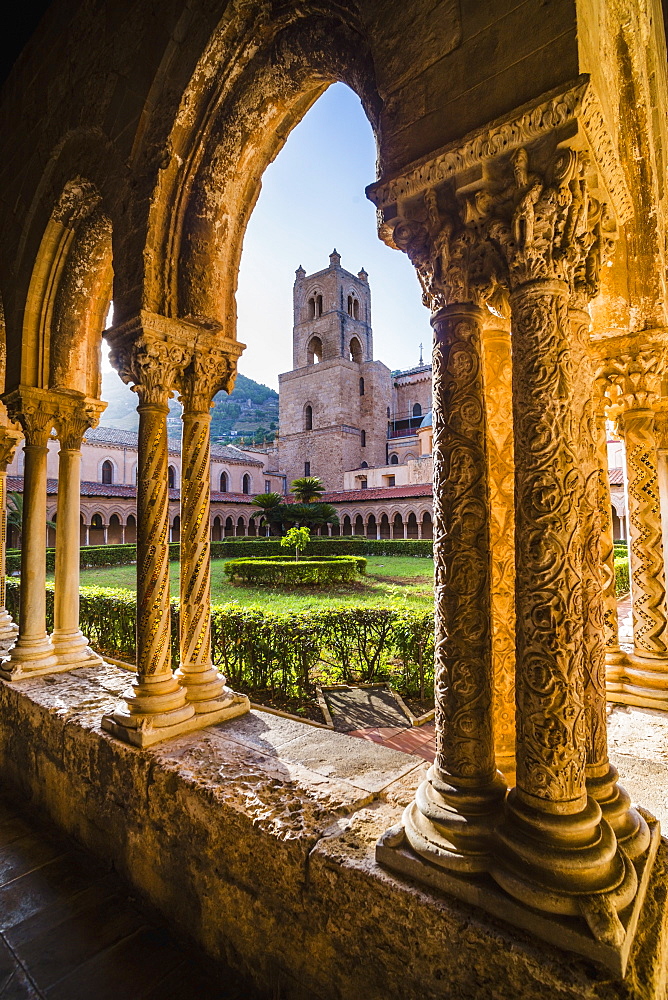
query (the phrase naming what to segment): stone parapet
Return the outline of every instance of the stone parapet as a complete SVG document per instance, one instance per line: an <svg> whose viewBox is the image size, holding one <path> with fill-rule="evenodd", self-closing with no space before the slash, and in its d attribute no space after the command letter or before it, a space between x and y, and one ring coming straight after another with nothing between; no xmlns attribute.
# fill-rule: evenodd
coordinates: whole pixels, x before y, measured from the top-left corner
<svg viewBox="0 0 668 1000"><path fill-rule="evenodd" d="M109 737L99 726L101 714L111 710L127 682L126 671L107 666L0 686L0 761L7 786L26 794L63 829L110 862L177 928L216 958L223 957L252 977L262 990L275 989L286 1000L356 1000L360 997L412 1000L491 996L496 1000L557 996L565 1000L656 1000L663 995L662 962L668 951L668 912L662 903L668 878L668 851L661 846L625 982L583 959L546 944L483 913L382 870L374 860L375 843L382 831L396 822L425 772L418 758L260 711L141 752Z"/></svg>

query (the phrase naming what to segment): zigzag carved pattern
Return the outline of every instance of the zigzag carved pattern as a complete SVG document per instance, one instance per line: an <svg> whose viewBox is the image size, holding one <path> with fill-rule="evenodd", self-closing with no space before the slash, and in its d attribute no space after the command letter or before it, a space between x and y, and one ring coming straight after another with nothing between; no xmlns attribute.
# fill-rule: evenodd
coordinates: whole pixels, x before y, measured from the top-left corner
<svg viewBox="0 0 668 1000"><path fill-rule="evenodd" d="M634 645L639 652L664 657L668 652L666 644L666 595L658 480L653 440L646 439L638 419L625 422L628 478L629 517L631 533L631 566L632 572ZM651 435L651 428L647 428L647 434Z"/></svg>
<svg viewBox="0 0 668 1000"><path fill-rule="evenodd" d="M210 495L209 472L209 429L210 419L207 414L188 415L184 421L183 436L183 462L181 517L182 574L181 583L181 659L184 664L200 663L206 665L210 664L210 574L209 501Z"/></svg>
<svg viewBox="0 0 668 1000"><path fill-rule="evenodd" d="M139 675L171 674L170 655L169 565L167 540L168 523L167 435L165 417L161 412L148 408L140 409L139 446L139 462L137 494L137 560L138 564L137 585L137 666Z"/></svg>

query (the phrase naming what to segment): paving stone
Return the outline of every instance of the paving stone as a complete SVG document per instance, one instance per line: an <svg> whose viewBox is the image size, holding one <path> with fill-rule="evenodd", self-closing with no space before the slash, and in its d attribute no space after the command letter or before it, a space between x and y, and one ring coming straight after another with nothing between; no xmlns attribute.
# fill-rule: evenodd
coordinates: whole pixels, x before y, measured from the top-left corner
<svg viewBox="0 0 668 1000"><path fill-rule="evenodd" d="M369 792L377 792L414 768L420 763L420 759L374 743L354 739L346 735L328 730L310 728L308 732L281 747L281 759L298 762L310 770L331 778L340 779Z"/></svg>
<svg viewBox="0 0 668 1000"><path fill-rule="evenodd" d="M385 685L376 687L360 687L352 686L333 690L324 689L323 694L331 713L334 727L337 731L344 732L374 727L405 727L410 720Z"/></svg>

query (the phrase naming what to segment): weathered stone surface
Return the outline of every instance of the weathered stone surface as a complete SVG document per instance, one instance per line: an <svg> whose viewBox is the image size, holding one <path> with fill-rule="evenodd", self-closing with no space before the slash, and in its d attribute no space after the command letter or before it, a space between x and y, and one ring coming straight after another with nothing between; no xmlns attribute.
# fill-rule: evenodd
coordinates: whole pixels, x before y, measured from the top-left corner
<svg viewBox="0 0 668 1000"><path fill-rule="evenodd" d="M624 983L615 982L591 965L509 928L474 909L430 893L381 870L373 859L376 838L398 819L424 773L424 764L392 750L381 758L372 744L260 712L144 751L119 743L100 730L99 719L127 684L129 673L107 666L100 671L88 669L0 687L0 766L7 782L26 793L63 828L110 861L182 931L201 943L213 957L224 957L263 987L281 988L281 997L356 1000L361 996L427 1000L490 997L501 1000L545 995L567 1000L653 1000L660 995L657 935L666 935L668 911L663 904L668 877L663 847L635 957ZM365 790L364 766L377 774L375 791ZM333 776L323 774L331 756Z"/></svg>

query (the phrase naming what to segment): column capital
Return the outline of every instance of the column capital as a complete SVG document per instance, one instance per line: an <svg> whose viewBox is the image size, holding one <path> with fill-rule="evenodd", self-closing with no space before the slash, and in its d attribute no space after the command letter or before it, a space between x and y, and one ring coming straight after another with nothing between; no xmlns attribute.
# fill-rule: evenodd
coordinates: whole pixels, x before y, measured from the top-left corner
<svg viewBox="0 0 668 1000"><path fill-rule="evenodd" d="M179 398L186 412L208 413L215 395L219 390L232 391L237 373L237 360L245 346L233 341L222 341L218 340L214 345L200 343L191 354L189 363L178 378Z"/></svg>
<svg viewBox="0 0 668 1000"><path fill-rule="evenodd" d="M45 447L54 426L54 417L53 394L50 390L26 386L20 387L3 396L3 401L6 407L10 420L18 422L22 428L25 438L26 446L32 446Z"/></svg>
<svg viewBox="0 0 668 1000"><path fill-rule="evenodd" d="M0 425L0 473L6 472L7 467L13 459L17 447L23 437L23 433L15 427Z"/></svg>
<svg viewBox="0 0 668 1000"><path fill-rule="evenodd" d="M166 406L172 392L180 387L185 370L193 364L194 355L200 353L206 355L220 353L236 359L246 345L223 337L221 324L196 322L179 318L175 319L144 310L120 325L104 332L111 348L110 359L122 379L137 392L141 403ZM225 381L214 390L225 387Z"/></svg>
<svg viewBox="0 0 668 1000"><path fill-rule="evenodd" d="M107 404L102 401L88 397L84 394L71 390L57 390L53 394L54 422L62 450L79 450L84 436L87 430L98 425L101 414L106 408Z"/></svg>
<svg viewBox="0 0 668 1000"><path fill-rule="evenodd" d="M633 410L644 409L654 409L661 395L661 381L668 367L668 344L657 340L653 342L642 335L635 337L617 337L598 345L599 356L597 360L596 381L597 390L610 419L615 419ZM616 347L620 353L614 353Z"/></svg>

